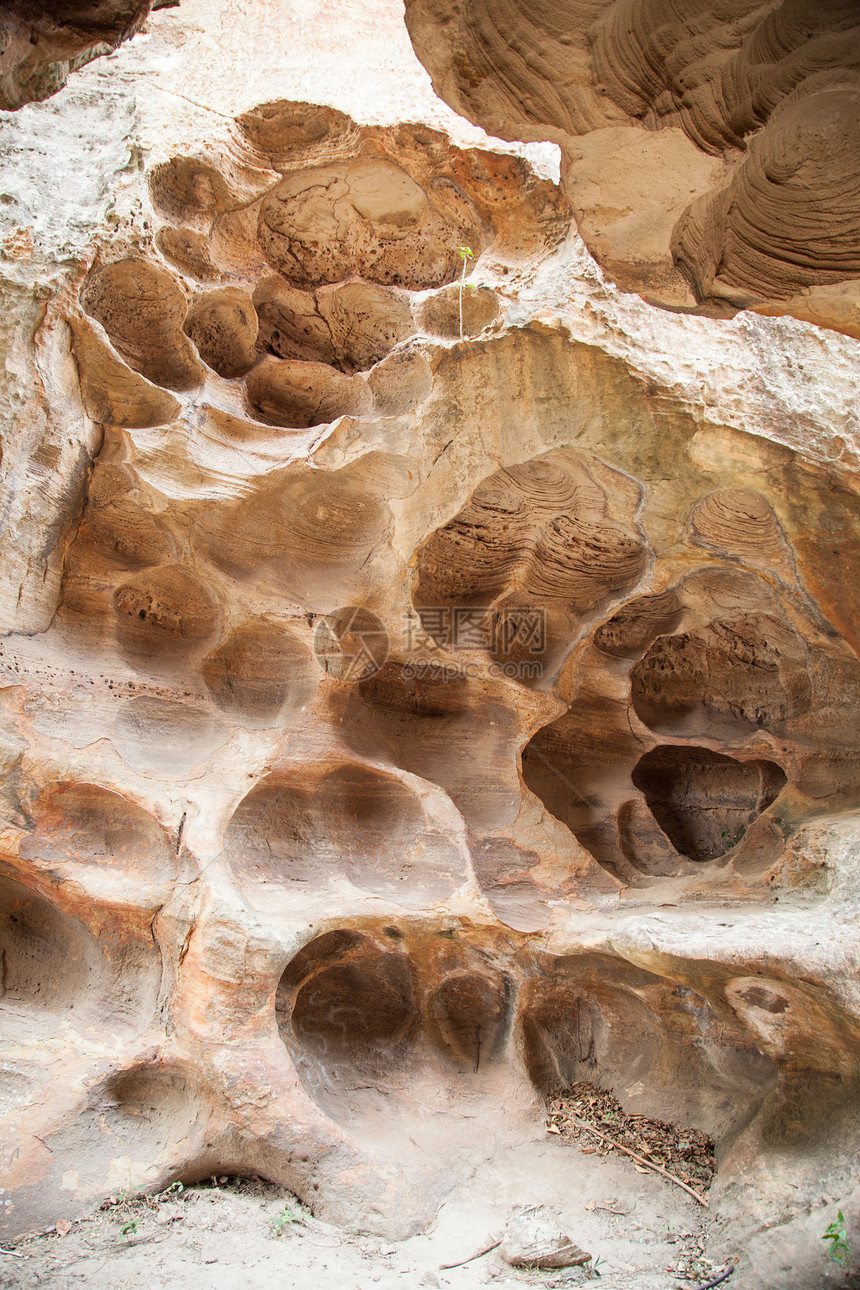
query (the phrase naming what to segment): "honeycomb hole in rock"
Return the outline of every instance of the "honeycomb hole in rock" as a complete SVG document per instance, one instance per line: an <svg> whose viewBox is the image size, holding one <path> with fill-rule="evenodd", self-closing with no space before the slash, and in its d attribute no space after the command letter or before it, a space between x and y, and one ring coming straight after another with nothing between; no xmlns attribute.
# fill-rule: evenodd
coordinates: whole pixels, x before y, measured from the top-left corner
<svg viewBox="0 0 860 1290"><path fill-rule="evenodd" d="M701 499L691 515L691 525L694 542L742 556L753 563L790 564L790 549L783 531L768 500L757 491L747 488L729 488L716 491Z"/></svg>
<svg viewBox="0 0 860 1290"><path fill-rule="evenodd" d="M229 379L243 376L253 367L258 357L256 344L258 331L257 317L250 296L237 288L226 287L206 293L195 300L189 309L184 324L184 330L194 343L202 360L221 376Z"/></svg>
<svg viewBox="0 0 860 1290"><path fill-rule="evenodd" d="M388 355L395 346L414 334L415 326L408 298L404 293L357 279L319 289L316 293L317 307L329 330L337 357L337 365L346 372L367 370Z"/></svg>
<svg viewBox="0 0 860 1290"><path fill-rule="evenodd" d="M525 600L515 592L496 604L485 617L482 628L489 643L489 652L495 666L496 674L530 688L546 689L550 687L570 652L577 631L569 613L564 607L550 601L543 603Z"/></svg>
<svg viewBox="0 0 860 1290"><path fill-rule="evenodd" d="M79 1171L81 1182L99 1196L115 1192L114 1180L120 1160L126 1164L126 1188L161 1185L185 1172L203 1144L203 1132L208 1115L204 1095L186 1072L166 1064L152 1065L139 1064L113 1073L90 1090L87 1106L78 1120L54 1133L48 1141L56 1158Z"/></svg>
<svg viewBox="0 0 860 1290"><path fill-rule="evenodd" d="M203 1102L186 1075L169 1068L140 1066L118 1073L107 1082L100 1101L109 1122L112 1117L125 1122L133 1139L139 1141L146 1137L164 1142L172 1138L193 1137L193 1131L202 1116Z"/></svg>
<svg viewBox="0 0 860 1290"><path fill-rule="evenodd" d="M170 558L171 545L167 535L154 516L141 505L141 491L130 468L100 462L93 471L83 521L73 548L64 579L64 602L73 606L76 592L86 597L92 580L86 547L91 543L99 555L128 572L165 563Z"/></svg>
<svg viewBox="0 0 860 1290"><path fill-rule="evenodd" d="M467 877L460 854L444 835L429 826L419 799L398 778L354 764L335 768L320 781L315 799L321 827L328 820L331 840L340 855L343 873L357 886L380 896L389 896L406 907L419 908L446 897Z"/></svg>
<svg viewBox="0 0 860 1290"><path fill-rule="evenodd" d="M174 566L165 566L139 575L118 588L113 595L115 630L119 647L128 661L137 665L170 669L182 664L214 634L218 620L218 608L212 595L203 583L185 570Z"/></svg>
<svg viewBox="0 0 860 1290"><path fill-rule="evenodd" d="M94 421L133 428L157 427L171 423L179 414L180 404L173 395L145 380L140 374L133 371L108 346L91 323L83 317L70 317L68 321L72 336L72 350L77 368L82 399L87 413Z"/></svg>
<svg viewBox="0 0 860 1290"><path fill-rule="evenodd" d="M647 880L653 877L689 874L696 871L687 858L682 857L658 823L643 796L634 790L627 800L619 804L614 813L607 817L597 810L591 810L591 821L577 832L578 839L603 863L625 881L645 885L624 869L618 858L618 851L636 874L644 875Z"/></svg>
<svg viewBox="0 0 860 1290"><path fill-rule="evenodd" d="M261 619L240 625L202 663L203 678L215 702L224 712L253 727L263 727L273 724L284 709L295 710L312 701L316 693L319 670L306 646L279 624Z"/></svg>
<svg viewBox="0 0 860 1290"><path fill-rule="evenodd" d="M456 517L430 535L418 553L414 601L428 632L441 645L458 645L449 623L458 612L468 611L477 627L478 607L483 606L487 614L479 630L504 673L508 664L526 681L549 682L577 636L582 618L638 584L647 566L649 554L635 514L640 500L639 487L617 472L567 450L557 450L494 472L482 481ZM444 616L438 612L442 606L455 607Z"/></svg>
<svg viewBox="0 0 860 1290"><path fill-rule="evenodd" d="M252 415L264 423L289 429L304 429L333 421L342 416L360 416L370 413L372 401L369 388L360 377L348 377L324 363L281 360L267 356L247 376L245 386L247 406Z"/></svg>
<svg viewBox="0 0 860 1290"><path fill-rule="evenodd" d="M185 296L168 270L139 259L129 258L106 266L91 276L83 288L81 299L85 311L103 326L113 345L131 367L156 385L179 391L187 391L200 385L202 370L191 343L181 330L187 308Z"/></svg>
<svg viewBox="0 0 860 1290"><path fill-rule="evenodd" d="M380 416L400 416L415 410L429 395L433 381L432 369L424 356L416 351L407 349L395 352L382 359L368 374L368 384L373 396L375 413Z"/></svg>
<svg viewBox="0 0 860 1290"><path fill-rule="evenodd" d="M582 685L567 713L537 731L522 752L522 771L524 783L546 808L608 872L628 882L630 874L619 846L619 832L616 824L619 794L630 793L629 771L635 763L641 746L629 723L628 705L618 687ZM634 867L647 874L665 872L660 851L640 849ZM604 678L615 679L598 654L594 660L598 682ZM664 850L673 853L669 872L677 872L678 858L664 838ZM653 818L643 802L643 810L655 831Z"/></svg>
<svg viewBox="0 0 860 1290"><path fill-rule="evenodd" d="M511 1009L512 988L509 979L477 950L467 946L456 946L456 957L450 962L445 961L448 955L441 954L435 970L444 972L443 979L431 993L427 1006L427 1012L439 1046L464 1069L477 1073L482 1066L497 1057L507 1038Z"/></svg>
<svg viewBox="0 0 860 1290"><path fill-rule="evenodd" d="M808 708L811 694L807 657L803 643L790 627L765 613L728 618L676 635L657 637L631 672L632 703L637 716L654 731L677 736L724 738L741 737L758 728L774 729Z"/></svg>
<svg viewBox="0 0 860 1290"><path fill-rule="evenodd" d="M663 745L651 750L640 759L632 773L633 783L643 794L650 810L660 827L680 854L698 863L718 859L739 844L750 826L775 800L787 781L786 773L776 763L765 760L740 761L708 749L689 746Z"/></svg>
<svg viewBox="0 0 860 1290"><path fill-rule="evenodd" d="M385 158L362 157L352 160L290 173L259 202L258 243L269 264L296 285L314 287L338 283L355 275L380 285L419 291L442 286L456 279L461 265L459 245L465 242L479 255L492 236L468 197L448 185L457 207L449 216L443 203L442 185L437 184L428 192L400 166Z"/></svg>
<svg viewBox="0 0 860 1290"><path fill-rule="evenodd" d="M607 981L550 983L524 1011L522 1026L526 1065L532 1082L543 1094L549 1094L583 1079L607 1087L622 1082L630 1084L647 1077L660 1050L661 1039L659 1021L648 1006L634 994Z"/></svg>
<svg viewBox="0 0 860 1290"><path fill-rule="evenodd" d="M221 173L210 163L193 157L175 156L168 161L154 166L149 173L149 189L155 209L169 219L178 223L197 223L206 230L217 214L229 208L231 204L231 193Z"/></svg>
<svg viewBox="0 0 860 1290"><path fill-rule="evenodd" d="M361 678L374 675L386 662L390 647L390 635L382 620L373 611L361 606L350 605L326 615L318 624L314 636L314 652L328 676L352 683Z"/></svg>
<svg viewBox="0 0 860 1290"><path fill-rule="evenodd" d="M852 1140L856 1135L860 1103L860 1072L856 1055L860 1050L857 1020L815 990L785 980L761 975L735 978L724 985L726 1000L744 1023L761 1038L761 1043L780 1056L780 1083L764 1107L756 1124L765 1145L782 1150L807 1150L813 1145L836 1151L846 1132Z"/></svg>
<svg viewBox="0 0 860 1290"><path fill-rule="evenodd" d="M389 508L380 498L379 486L368 487L367 457L357 469L346 467L336 472L293 470L269 476L240 503L215 509L207 503L199 508L196 521L195 544L217 567L235 579L267 573L278 593L292 603L327 615L356 603L357 576L377 545L387 539L393 522Z"/></svg>
<svg viewBox="0 0 860 1290"><path fill-rule="evenodd" d="M706 999L691 989L605 954L589 953L547 963L545 972L531 978L522 989L520 1013L524 1060L534 1086L546 1097L581 1080L614 1091L626 1109L696 1128L725 1143L747 1125L778 1082L776 1067L747 1029L726 1020L724 1012L717 1014Z"/></svg>
<svg viewBox="0 0 860 1290"><path fill-rule="evenodd" d="M681 619L683 607L679 597L673 590L656 595L638 597L624 605L613 617L599 627L594 636L594 644L603 653L615 658L624 659L639 658L656 637L673 631Z"/></svg>
<svg viewBox="0 0 860 1290"><path fill-rule="evenodd" d="M350 744L364 754L387 761L444 788L471 828L488 832L509 823L516 814L520 800L519 782L514 761L517 736L511 710L472 686L457 667L449 677L445 670L427 677L392 662L358 684L354 723L348 736Z"/></svg>
<svg viewBox="0 0 860 1290"><path fill-rule="evenodd" d="M107 1198L145 1188L159 1190L173 1180L194 1175L194 1161L201 1157L208 1111L201 1089L191 1075L163 1060L137 1064L102 1075L90 1086L76 1113L66 1110L59 1125L42 1139L51 1156L48 1174L17 1190L15 1206L0 1217L0 1230L7 1239L56 1222L58 1217L70 1212L88 1213ZM105 1055L99 1061L102 1072L111 1059Z"/></svg>
<svg viewBox="0 0 860 1290"><path fill-rule="evenodd" d="M108 978L107 964L95 938L78 920L58 908L41 895L6 875L0 875L0 1009L11 1017L61 1013L74 1014L75 1020L88 1021L104 1002L100 996Z"/></svg>
<svg viewBox="0 0 860 1290"><path fill-rule="evenodd" d="M383 951L365 940L351 950L345 945L346 957L333 957L336 948L330 938L322 962L292 991L289 1005L283 999L280 1012L282 1038L299 1066L303 1079L314 1093L341 1086L349 1087L357 1078L380 1079L405 1062L411 1054L420 1029L420 1014L414 997L413 966L405 953ZM286 982L296 977L288 964Z"/></svg>
<svg viewBox="0 0 860 1290"><path fill-rule="evenodd" d="M315 292L304 291L290 285L280 276L265 277L255 288L253 298L259 321L258 349L284 359L324 362L347 374L370 369L416 331L408 299L404 293L357 279L320 288Z"/></svg>
<svg viewBox="0 0 860 1290"><path fill-rule="evenodd" d="M490 288L453 284L423 299L414 312L420 330L428 334L450 339L475 336L497 320L501 311L501 300Z"/></svg>
<svg viewBox="0 0 860 1290"><path fill-rule="evenodd" d="M334 929L312 939L293 956L282 973L276 995L276 1009L279 1027L283 1028L288 1023L291 1006L292 992L308 978L323 967L337 961L351 951L361 946L367 952L373 949L373 941L354 929Z"/></svg>
<svg viewBox="0 0 860 1290"><path fill-rule="evenodd" d="M21 856L40 864L59 864L70 861L84 865L125 870L142 879L158 880L171 876L175 866L175 857L164 830L147 811L120 794L93 784L65 782L40 803L35 832L22 843Z"/></svg>
<svg viewBox="0 0 860 1290"><path fill-rule="evenodd" d="M190 229L165 226L158 230L154 239L156 248L167 261L182 273L199 282L206 284L219 282L221 273L211 260L208 236Z"/></svg>
<svg viewBox="0 0 860 1290"><path fill-rule="evenodd" d="M143 773L156 771L160 774L178 775L187 774L227 741L230 734L229 727L204 705L140 695L123 702L110 735L111 742L127 765Z"/></svg>
<svg viewBox="0 0 860 1290"><path fill-rule="evenodd" d="M294 883L322 885L330 876L332 868L337 868L337 856L327 837L327 829L320 833L313 783L305 784L300 768L273 773L265 778L241 801L229 822L225 835L225 856L238 881L280 885Z"/></svg>
<svg viewBox="0 0 860 1290"><path fill-rule="evenodd" d="M240 136L266 164L273 169L317 156L321 147L328 150L345 145L356 132L356 127L347 115L329 106L284 100L278 100L258 105L236 118Z"/></svg>
<svg viewBox="0 0 860 1290"><path fill-rule="evenodd" d="M320 885L343 876L362 890L393 899L406 908L422 908L449 895L467 876L459 853L443 834L429 826L419 799L398 778L364 766L348 764L314 775L275 771L245 797L231 819L224 839L229 864L239 880L283 885L292 882Z"/></svg>
<svg viewBox="0 0 860 1290"><path fill-rule="evenodd" d="M253 294L253 302L258 318L258 349L280 359L306 362L318 362L341 368L329 324L319 311L316 294L290 285L280 275L266 276L256 285Z"/></svg>

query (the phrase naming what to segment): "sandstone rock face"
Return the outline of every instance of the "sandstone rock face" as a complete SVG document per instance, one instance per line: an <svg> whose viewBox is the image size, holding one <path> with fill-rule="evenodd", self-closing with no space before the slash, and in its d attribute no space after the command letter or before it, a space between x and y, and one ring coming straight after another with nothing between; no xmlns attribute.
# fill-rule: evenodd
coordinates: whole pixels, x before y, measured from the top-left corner
<svg viewBox="0 0 860 1290"><path fill-rule="evenodd" d="M152 0L97 0L96 4L81 0L8 0L0 17L0 110L15 109L25 103L42 100L57 92L64 84L69 74L95 57L107 53L140 30L152 8L160 6Z"/></svg>
<svg viewBox="0 0 860 1290"><path fill-rule="evenodd" d="M632 0L505 3L501 0L406 0L407 20L417 53L431 73L436 90L459 111L504 138L553 138L566 155L565 182L582 235L593 254L621 286L672 307L693 304L712 312L754 307L771 314L786 313L860 337L860 149L857 72L860 30L856 5L846 0L807 5L790 0L763 6L753 0L721 7L704 0Z"/></svg>
<svg viewBox="0 0 860 1290"><path fill-rule="evenodd" d="M237 1171L284 1182L326 1216L398 1237L421 1229L453 1187L492 1155L543 1133L543 1095L582 1078L614 1090L627 1109L697 1127L717 1139L720 1168L713 1195L712 1257L743 1255L736 1283L755 1290L779 1283L802 1290L820 1282L822 1229L856 1194L860 1016L856 960L860 705L856 344L795 322L670 318L617 296L583 260L563 193L516 154L455 144L429 124L360 124L340 107L274 98L244 105L206 141L176 107L171 145L131 174L117 161L110 216L95 209L72 251L35 223L32 255L7 235L4 290L10 300L2 493L10 531L2 557L0 927L0 1136L4 1142L0 1228L7 1237L86 1210L116 1191Z"/></svg>

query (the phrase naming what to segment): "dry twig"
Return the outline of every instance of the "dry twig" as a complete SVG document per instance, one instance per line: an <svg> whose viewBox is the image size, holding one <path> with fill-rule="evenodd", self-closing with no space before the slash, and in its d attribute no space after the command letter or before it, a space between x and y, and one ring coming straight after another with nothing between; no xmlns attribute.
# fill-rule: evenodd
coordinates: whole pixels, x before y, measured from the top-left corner
<svg viewBox="0 0 860 1290"><path fill-rule="evenodd" d="M440 1265L440 1270L447 1270L462 1266L479 1258L497 1248L501 1243L501 1237L468 1257L459 1261Z"/></svg>
<svg viewBox="0 0 860 1290"><path fill-rule="evenodd" d="M571 1121L579 1128L586 1130L605 1143L629 1156L641 1165L658 1173L684 1190L703 1206L708 1207L708 1200L680 1179L666 1170L661 1166L651 1162L642 1156L597 1130L583 1120L575 1118Z"/></svg>

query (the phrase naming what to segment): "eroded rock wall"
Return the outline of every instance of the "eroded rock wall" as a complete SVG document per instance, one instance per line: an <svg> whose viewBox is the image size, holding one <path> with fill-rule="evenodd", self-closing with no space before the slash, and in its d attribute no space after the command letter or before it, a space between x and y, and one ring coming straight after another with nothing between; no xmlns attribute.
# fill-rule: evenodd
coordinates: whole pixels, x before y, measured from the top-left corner
<svg viewBox="0 0 860 1290"><path fill-rule="evenodd" d="M564 181L583 237L598 261L622 287L674 308L696 304L711 312L754 307L766 313L786 313L860 337L857 278L860 273L860 183L858 127L860 32L856 5L850 1L714 4L706 0L556 0L510 4L502 0L406 0L407 19L415 47L441 96L471 119L506 138L551 138L560 142L566 158Z"/></svg>
<svg viewBox="0 0 860 1290"><path fill-rule="evenodd" d="M286 1183L327 1217L402 1236L425 1225L449 1190L498 1151L543 1133L543 1095L577 1078L612 1087L628 1109L692 1124L717 1138L720 1169L713 1197L713 1257L743 1254L737 1283L764 1290L778 1255L783 1283L808 1290L822 1271L821 1233L835 1204L853 1214L858 1100L855 855L860 778L858 624L857 343L789 320L670 318L607 288L576 240L565 195L521 156L397 118L414 69L395 7L379 5L374 18L404 60L373 113L280 98L190 113L145 88L181 46L192 79L199 52L177 13L123 64L141 103L113 121L142 164L120 160L75 231L39 217L6 233L6 291L15 305L6 370L2 674L2 1129L16 1147L3 1165L3 1230L11 1235L90 1208L111 1192L239 1170ZM3 127L34 132L96 97L109 63L82 72L62 96ZM319 43L344 30L333 7L313 16Z"/></svg>
<svg viewBox="0 0 860 1290"><path fill-rule="evenodd" d="M19 108L23 104L47 98L61 89L70 74L96 57L108 53L141 30L151 9L162 7L169 0L98 0L95 4L81 0L7 0L0 15L0 107L4 110Z"/></svg>

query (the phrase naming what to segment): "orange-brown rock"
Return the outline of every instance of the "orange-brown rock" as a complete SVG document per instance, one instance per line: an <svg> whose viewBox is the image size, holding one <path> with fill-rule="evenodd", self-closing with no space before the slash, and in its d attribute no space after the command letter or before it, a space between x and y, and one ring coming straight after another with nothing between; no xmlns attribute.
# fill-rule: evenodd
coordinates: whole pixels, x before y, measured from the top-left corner
<svg viewBox="0 0 860 1290"><path fill-rule="evenodd" d="M166 0L97 0L96 4L81 0L7 0L0 15L0 108L7 110L17 108L26 103L44 99L61 89L70 73L97 56L109 52L140 30L152 8L159 8Z"/></svg>
<svg viewBox="0 0 860 1290"><path fill-rule="evenodd" d="M477 6L456 0L406 0L407 21L415 48L442 97L458 110L502 138L556 139L565 155L564 181L582 236L597 259L624 289L639 291L656 303L725 312L744 307L789 314L860 336L860 141L858 126L860 24L852 0L830 0L811 7L794 0L763 7L752 0L723 9L704 0L625 0L510 4L487 0Z"/></svg>
<svg viewBox="0 0 860 1290"><path fill-rule="evenodd" d="M779 1284L809 1290L821 1268L821 1230L856 1190L858 1089L855 917L860 702L857 448L848 419L796 411L838 336L789 345L780 324L760 319L758 387L775 388L781 417L742 380L723 332L707 319L682 319L684 353L661 352L650 370L617 321L598 320L593 344L571 338L576 319L598 311L572 267L571 212L558 188L512 154L456 147L428 125L359 125L338 108L281 100L243 111L209 142L188 138L140 175L124 172L115 221L17 319L6 378L33 365L38 392L11 404L0 483L14 541L2 551L4 632L0 645L0 1124L4 1239L91 1209L119 1191L237 1171L285 1184L327 1217L399 1238L423 1229L455 1186L543 1135L545 1094L581 1079L612 1089L628 1111L677 1121L715 1136L718 1154L710 1254L722 1260L743 1249L737 1285L770 1290L773 1241L788 1251ZM636 134L715 148L722 137L703 90L683 112L650 86L670 127ZM532 94L535 108L566 103L565 49L583 74L598 45L565 44L559 22ZM707 344L729 399L709 404L683 363ZM613 7L577 10L620 48ZM857 377L844 342L839 408ZM649 345L658 325L643 304L637 317ZM712 27L701 19L704 71Z"/></svg>

